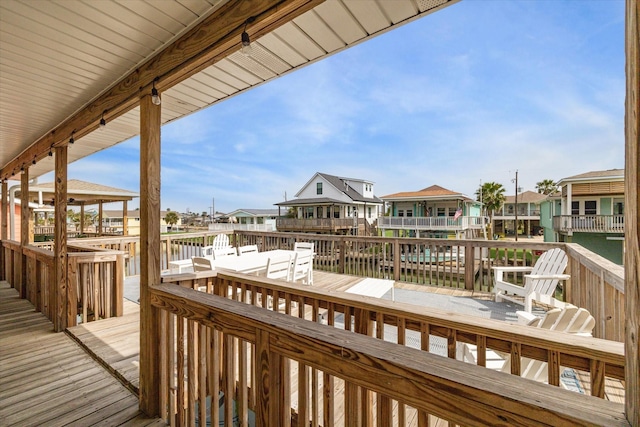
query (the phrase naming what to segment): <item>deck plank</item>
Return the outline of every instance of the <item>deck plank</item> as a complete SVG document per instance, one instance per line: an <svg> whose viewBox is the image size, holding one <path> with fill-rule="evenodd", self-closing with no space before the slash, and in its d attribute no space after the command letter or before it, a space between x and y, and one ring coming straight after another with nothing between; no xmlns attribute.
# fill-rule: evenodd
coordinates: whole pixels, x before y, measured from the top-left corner
<svg viewBox="0 0 640 427"><path fill-rule="evenodd" d="M112 375L95 361L72 339L64 333L54 333L52 324L27 301L20 299L16 290L11 288L7 282L0 282L0 381L0 425L37 426L41 425L54 426L77 425L87 426L100 425L105 426L138 425L166 425L162 420L139 413L137 396L124 386ZM126 346L132 345L131 339L126 339Z"/></svg>

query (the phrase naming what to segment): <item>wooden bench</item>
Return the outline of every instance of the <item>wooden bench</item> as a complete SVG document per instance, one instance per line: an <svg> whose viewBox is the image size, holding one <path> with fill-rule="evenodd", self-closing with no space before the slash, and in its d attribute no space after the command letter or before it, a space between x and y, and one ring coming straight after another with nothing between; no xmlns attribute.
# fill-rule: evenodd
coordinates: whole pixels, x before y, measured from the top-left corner
<svg viewBox="0 0 640 427"><path fill-rule="evenodd" d="M394 290L394 280L370 278L366 278L350 288L346 292L355 294L380 298L386 294L391 289L391 299L395 301Z"/></svg>

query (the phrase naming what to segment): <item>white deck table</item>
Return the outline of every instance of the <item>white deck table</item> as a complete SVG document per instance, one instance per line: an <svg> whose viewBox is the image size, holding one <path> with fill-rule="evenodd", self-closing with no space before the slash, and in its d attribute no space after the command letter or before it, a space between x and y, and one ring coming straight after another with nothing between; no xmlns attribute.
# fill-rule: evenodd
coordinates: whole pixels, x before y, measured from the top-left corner
<svg viewBox="0 0 640 427"><path fill-rule="evenodd" d="M230 256L219 258L214 261L214 270L224 270L242 273L258 273L267 269L268 258L285 255L290 255L292 260L296 252L292 250L283 250L280 249L268 251L247 253L240 256Z"/></svg>
<svg viewBox="0 0 640 427"><path fill-rule="evenodd" d="M390 290L391 290L391 297L393 301L395 300L394 289L394 281L387 279L367 278L346 290L347 293L353 293L355 294L380 298Z"/></svg>

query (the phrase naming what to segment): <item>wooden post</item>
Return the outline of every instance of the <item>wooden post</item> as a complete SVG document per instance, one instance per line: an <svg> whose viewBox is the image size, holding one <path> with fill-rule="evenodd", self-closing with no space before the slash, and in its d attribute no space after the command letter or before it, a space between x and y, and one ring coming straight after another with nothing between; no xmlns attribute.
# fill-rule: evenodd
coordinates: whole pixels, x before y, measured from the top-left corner
<svg viewBox="0 0 640 427"><path fill-rule="evenodd" d="M99 203L98 215L97 234L100 236L104 235L103 234L103 203L101 200Z"/></svg>
<svg viewBox="0 0 640 427"><path fill-rule="evenodd" d="M475 249L472 243L465 243L465 290L474 290L475 280ZM458 254L458 262L460 262L460 254ZM479 250L481 255L481 248L478 248ZM480 263L481 261L481 257L480 255Z"/></svg>
<svg viewBox="0 0 640 427"><path fill-rule="evenodd" d="M29 178L29 170L27 166L24 170L21 175L21 215L20 240L22 249L29 244L29 219L30 215L29 206L29 188L28 184ZM19 292L21 298L27 298L27 258L25 255L21 255L21 263L20 261L21 268Z"/></svg>
<svg viewBox="0 0 640 427"><path fill-rule="evenodd" d="M625 157L626 161L625 170L625 290L626 315L625 324L625 355L626 359L625 376L625 414L630 424L636 426L640 425L640 233L640 174L638 170L640 166L640 150L639 146L640 128L640 50L640 3L636 0L626 0L626 76L627 82L625 122Z"/></svg>
<svg viewBox="0 0 640 427"><path fill-rule="evenodd" d="M161 108L151 102L150 91L141 98L140 107L140 212L141 227L140 240L141 244L140 299L140 409L150 416L159 415L160 390L159 341L159 319L158 310L151 307L149 286L160 284L160 161L161 143L160 138Z"/></svg>
<svg viewBox="0 0 640 427"><path fill-rule="evenodd" d="M1 196L0 209L1 209L0 216L0 240L5 241L8 237L8 218L9 214L8 209L8 184L6 180L2 180L0 198ZM5 260L5 252L4 248L0 243L0 280L8 280L7 276Z"/></svg>
<svg viewBox="0 0 640 427"><path fill-rule="evenodd" d="M67 259L67 230L66 226L67 206L67 167L68 147L66 144L55 148L55 171L54 184L55 188L54 205L54 280L51 286L51 291L54 296L54 306L50 309L53 311L54 329L57 332L61 332L66 328L67 288L68 284Z"/></svg>
<svg viewBox="0 0 640 427"><path fill-rule="evenodd" d="M128 209L127 200L123 201L123 231L122 235L127 237L128 233Z"/></svg>
<svg viewBox="0 0 640 427"><path fill-rule="evenodd" d="M85 226L85 215L84 204L83 202L80 206L80 234L84 234Z"/></svg>

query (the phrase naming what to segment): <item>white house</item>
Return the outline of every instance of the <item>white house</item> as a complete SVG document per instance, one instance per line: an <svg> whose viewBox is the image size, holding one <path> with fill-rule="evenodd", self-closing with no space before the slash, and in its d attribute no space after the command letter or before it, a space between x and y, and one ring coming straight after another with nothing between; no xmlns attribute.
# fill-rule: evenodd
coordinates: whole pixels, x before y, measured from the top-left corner
<svg viewBox="0 0 640 427"><path fill-rule="evenodd" d="M370 234L374 223L382 213L383 202L374 193L374 183L368 180L342 177L317 172L295 195L296 199L277 203L277 206L289 209L289 218L279 218L277 222L278 231L300 231L339 234L355 233L360 234Z"/></svg>

